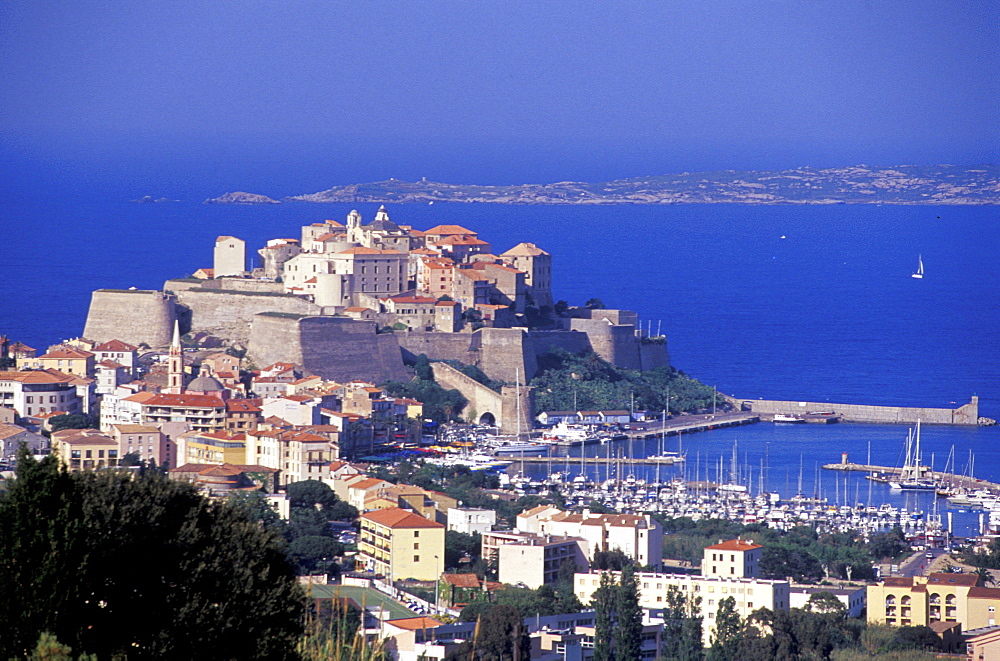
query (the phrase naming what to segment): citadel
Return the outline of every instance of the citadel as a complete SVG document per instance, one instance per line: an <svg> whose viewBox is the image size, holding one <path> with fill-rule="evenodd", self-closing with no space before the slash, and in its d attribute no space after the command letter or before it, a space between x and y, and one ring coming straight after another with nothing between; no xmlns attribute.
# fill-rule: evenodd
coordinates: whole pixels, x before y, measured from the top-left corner
<svg viewBox="0 0 1000 661"><path fill-rule="evenodd" d="M104 289L94 291L83 336L98 342L116 339L157 350L169 346L176 321L182 332L214 337L224 344L246 350L246 357L258 366L286 361L325 379L381 381L407 379L404 362L422 354L433 360L454 360L476 366L496 381L527 383L538 370L538 357L556 346L576 353L592 351L616 366L644 371L669 364L665 341L644 335L632 311L566 307L557 316L552 291L552 256L532 243L522 242L499 254L474 231L457 225L440 225L424 231L393 222L383 205L368 224L356 210L343 223L333 220L303 226L300 238L275 238L257 251L260 267L247 269L247 243L233 236L220 236L215 242L213 267L199 269L192 277L167 280L162 290ZM462 374L437 374L438 380L462 381ZM530 402L526 402L524 416L530 415ZM469 384L445 383L449 388Z"/></svg>

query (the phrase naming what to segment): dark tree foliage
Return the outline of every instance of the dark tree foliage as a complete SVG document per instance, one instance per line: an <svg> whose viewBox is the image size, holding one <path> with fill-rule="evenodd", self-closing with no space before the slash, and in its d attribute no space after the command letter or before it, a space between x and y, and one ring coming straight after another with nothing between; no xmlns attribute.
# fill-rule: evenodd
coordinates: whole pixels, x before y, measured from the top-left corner
<svg viewBox="0 0 1000 661"><path fill-rule="evenodd" d="M640 658L640 654L642 642L642 610L639 604L639 588L632 564L626 564L622 571L615 597L615 607L617 618L617 622L614 633L614 649L616 661L630 661Z"/></svg>
<svg viewBox="0 0 1000 661"><path fill-rule="evenodd" d="M431 419L441 424L456 420L467 403L464 397L455 389L446 390L431 379L415 379L409 382L389 381L380 385L389 394L394 397L412 398L423 403L423 418Z"/></svg>
<svg viewBox="0 0 1000 661"><path fill-rule="evenodd" d="M448 529L445 533L445 569L452 569L457 568L463 557L468 557L473 560L479 556L481 551L481 537L478 533L468 534Z"/></svg>
<svg viewBox="0 0 1000 661"><path fill-rule="evenodd" d="M633 559L618 548L607 551L595 551L591 565L591 569L620 571L626 567L634 564Z"/></svg>
<svg viewBox="0 0 1000 661"><path fill-rule="evenodd" d="M287 524L265 498L264 494L259 491L233 493L227 497L227 502L234 508L241 509L250 520L256 521L269 530L283 537L287 535Z"/></svg>
<svg viewBox="0 0 1000 661"><path fill-rule="evenodd" d="M664 611L663 654L664 658L680 661L699 661L703 658L702 635L702 620L699 614L701 597L689 598L674 586L669 586Z"/></svg>
<svg viewBox="0 0 1000 661"><path fill-rule="evenodd" d="M297 507L290 510L288 529L288 536L290 540L305 536L315 536L334 537L326 514L312 507Z"/></svg>
<svg viewBox="0 0 1000 661"><path fill-rule="evenodd" d="M289 498L291 507L314 507L319 506L325 510L334 506L339 500L328 484L317 480L304 480L286 485L286 494Z"/></svg>
<svg viewBox="0 0 1000 661"><path fill-rule="evenodd" d="M75 414L66 414L52 417L49 422L49 426L52 432L68 429L97 429L99 426L99 419L97 415Z"/></svg>
<svg viewBox="0 0 1000 661"><path fill-rule="evenodd" d="M719 601L718 610L715 618L715 631L712 637L712 643L708 650L706 657L707 661L731 661L738 658L738 650L743 637L744 625L736 610L734 597L728 597Z"/></svg>
<svg viewBox="0 0 1000 661"><path fill-rule="evenodd" d="M288 546L288 550L292 561L296 563L298 574L322 573L337 573L337 567L333 559L344 554L344 546L340 542L325 536L303 536L293 539Z"/></svg>
<svg viewBox="0 0 1000 661"><path fill-rule="evenodd" d="M664 367L642 372L615 367L592 352L584 354L575 354L557 347L538 357L539 371L529 384L535 388L536 410L562 410L575 409L628 409L634 397L636 408L663 411L669 393L670 411L674 413L712 406L714 390L676 370Z"/></svg>
<svg viewBox="0 0 1000 661"><path fill-rule="evenodd" d="M495 593L492 602L484 599L475 601L464 607L460 614L460 620L467 622L474 621L494 604L502 604L515 608L525 617L538 615L543 616L577 612L582 609L582 605L571 591L568 592L544 585L537 589L508 587Z"/></svg>
<svg viewBox="0 0 1000 661"><path fill-rule="evenodd" d="M481 615L477 629L478 634L473 644L477 657L483 661L526 661L530 660L531 643L527 627L524 626L522 615L517 608L502 604L496 604Z"/></svg>
<svg viewBox="0 0 1000 661"><path fill-rule="evenodd" d="M53 456L36 463L25 451L19 460L18 477L0 506L0 583L11 598L0 600L0 658L23 657L47 630L71 649L105 658L154 659L291 659L302 632L304 597L286 557L282 541L236 507L203 499L193 488L158 475L110 471L66 474Z"/></svg>
<svg viewBox="0 0 1000 661"><path fill-rule="evenodd" d="M592 596L591 606L595 612L594 661L613 661L613 635L616 616L615 610L616 604L616 586L610 573L602 573L599 586Z"/></svg>

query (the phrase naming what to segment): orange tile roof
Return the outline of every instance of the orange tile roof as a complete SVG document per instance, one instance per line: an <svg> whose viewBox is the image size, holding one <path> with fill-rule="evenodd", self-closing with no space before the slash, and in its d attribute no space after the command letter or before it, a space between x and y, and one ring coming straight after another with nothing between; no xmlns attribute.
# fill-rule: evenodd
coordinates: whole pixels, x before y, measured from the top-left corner
<svg viewBox="0 0 1000 661"><path fill-rule="evenodd" d="M730 540L706 547L708 549L714 550L735 551L747 551L755 549L762 548L762 546L746 540L736 539L734 540Z"/></svg>
<svg viewBox="0 0 1000 661"><path fill-rule="evenodd" d="M6 371L0 372L0 381L15 381L27 384L62 383L67 383L72 380L70 376L58 372L54 374L52 372L41 370L25 370L21 371Z"/></svg>
<svg viewBox="0 0 1000 661"><path fill-rule="evenodd" d="M255 404L253 400L228 400L226 403L227 410L233 412L259 412L262 410L258 404Z"/></svg>
<svg viewBox="0 0 1000 661"><path fill-rule="evenodd" d="M74 359L83 359L93 357L94 353L66 346L60 346L51 350L47 353L39 357L39 359L55 359L59 358Z"/></svg>
<svg viewBox="0 0 1000 661"><path fill-rule="evenodd" d="M430 617L424 616L416 617L391 620L385 622L403 630L420 630L441 627L443 623Z"/></svg>
<svg viewBox="0 0 1000 661"><path fill-rule="evenodd" d="M174 394L169 394L159 393L144 403L149 406L202 407L221 407L225 406L225 402L221 397L214 395Z"/></svg>
<svg viewBox="0 0 1000 661"><path fill-rule="evenodd" d="M124 398L123 401L143 403L147 402L157 396L158 394L146 391L142 391L130 396Z"/></svg>
<svg viewBox="0 0 1000 661"><path fill-rule="evenodd" d="M425 235L469 235L476 236L477 233L457 225L439 225L424 232Z"/></svg>
<svg viewBox="0 0 1000 661"><path fill-rule="evenodd" d="M446 527L443 524L432 521L409 511L399 508L390 508L388 509L365 513L360 517L390 528L427 528L442 529Z"/></svg>
<svg viewBox="0 0 1000 661"><path fill-rule="evenodd" d="M137 350L137 347L116 339L111 340L93 347L93 351L108 351L125 352Z"/></svg>
<svg viewBox="0 0 1000 661"><path fill-rule="evenodd" d="M463 573L461 574L445 574L443 577L444 582L455 587L466 588L477 588L481 587L482 583L476 574Z"/></svg>

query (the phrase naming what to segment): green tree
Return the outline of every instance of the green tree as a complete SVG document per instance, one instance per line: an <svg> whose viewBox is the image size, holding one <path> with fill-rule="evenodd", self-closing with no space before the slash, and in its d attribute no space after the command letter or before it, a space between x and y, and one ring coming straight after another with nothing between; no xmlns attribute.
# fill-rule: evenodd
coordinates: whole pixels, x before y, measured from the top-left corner
<svg viewBox="0 0 1000 661"><path fill-rule="evenodd" d="M585 307L589 309L605 309L605 306L601 299L597 297L588 299L585 303Z"/></svg>
<svg viewBox="0 0 1000 661"><path fill-rule="evenodd" d="M531 642L520 611L514 607L502 604L497 604L484 613L480 619L478 628L479 636L475 644L475 648L480 658L484 661L528 661L530 657Z"/></svg>
<svg viewBox="0 0 1000 661"><path fill-rule="evenodd" d="M75 414L64 414L52 417L49 421L49 426L52 432L56 432L66 429L95 429L99 428L99 419L97 415Z"/></svg>
<svg viewBox="0 0 1000 661"><path fill-rule="evenodd" d="M151 472L143 476L117 471L65 473L53 456L36 463L25 451L20 458L16 481L0 504L0 585L19 598L0 603L0 658L23 656L46 630L72 648L107 658L118 657L133 659L292 658L301 629L304 598L285 555L283 542L232 505L207 501L192 488ZM170 617L150 617L150 613L169 613Z"/></svg>
<svg viewBox="0 0 1000 661"><path fill-rule="evenodd" d="M314 507L319 506L325 510L334 506L339 499L328 484L317 480L305 480L291 483L286 486L286 494L289 499L291 507Z"/></svg>
<svg viewBox="0 0 1000 661"><path fill-rule="evenodd" d="M731 661L738 658L737 654L743 632L743 624L739 615L736 611L734 597L729 597L720 600L715 619L715 631L706 659L710 661Z"/></svg>
<svg viewBox="0 0 1000 661"><path fill-rule="evenodd" d="M617 619L614 635L614 658L618 661L630 661L640 658L640 653L642 641L642 610L639 604L639 588L632 564L626 564L622 571L619 583L616 590L615 600Z"/></svg>
<svg viewBox="0 0 1000 661"><path fill-rule="evenodd" d="M701 597L694 597L690 599L675 586L670 586L667 591L663 616L664 620L663 653L664 658L679 661L699 661L703 658L701 618L698 613Z"/></svg>
<svg viewBox="0 0 1000 661"><path fill-rule="evenodd" d="M478 533L468 534L448 529L445 533L445 569L457 568L462 558L467 556L474 560L480 554L481 546L481 537Z"/></svg>
<svg viewBox="0 0 1000 661"><path fill-rule="evenodd" d="M612 644L615 618L616 596L616 586L609 572L604 572L601 576L599 588L593 593L591 605L595 612L595 636L593 661L610 661L614 658Z"/></svg>
<svg viewBox="0 0 1000 661"><path fill-rule="evenodd" d="M329 573L332 569L336 573L336 566L333 559L344 554L344 546L340 542L325 536L302 536L294 539L290 542L288 548L291 559L296 563L298 574L309 574L315 572Z"/></svg>

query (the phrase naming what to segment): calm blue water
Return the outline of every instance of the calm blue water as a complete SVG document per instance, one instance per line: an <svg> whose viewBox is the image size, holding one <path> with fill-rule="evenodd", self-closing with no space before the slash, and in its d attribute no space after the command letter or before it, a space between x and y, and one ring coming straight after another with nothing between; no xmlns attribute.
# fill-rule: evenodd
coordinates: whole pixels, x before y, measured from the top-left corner
<svg viewBox="0 0 1000 661"><path fill-rule="evenodd" d="M473 228L500 252L526 239L554 254L553 279L556 298L578 304L597 296L609 306L638 310L642 321L667 335L673 365L736 396L915 406L953 406L978 393L983 415L1000 418L1000 240L998 208L858 206L758 207L715 205L571 207L434 204L389 206L392 219L421 228L451 222ZM0 218L8 277L0 285L0 331L39 349L82 332L91 290L101 287L161 288L163 281L211 265L213 240L219 234L235 234L257 248L268 238L299 235L299 225L331 218L342 220L353 206L370 219L378 205L322 205L290 204L262 207L199 205L201 198L235 188L201 184L181 202L141 205L126 201L157 189L96 196L80 181L59 195L43 196L8 187L0 190ZM795 491L801 455L804 483L811 489L816 465L839 460L841 450L863 461L870 441L873 462L896 465L907 430L892 426L756 426L692 435L687 450L715 460L730 453L737 440L741 462L757 474L763 458L768 488ZM962 468L969 450L975 451L978 476L1000 481L1000 427L972 429L924 427L925 457L933 451L939 468L953 444ZM928 274L922 281L910 278L921 253ZM867 496L868 482L855 486L852 477L847 490ZM826 475L827 497L834 498L832 477ZM274 194L312 191L306 186Z"/></svg>

